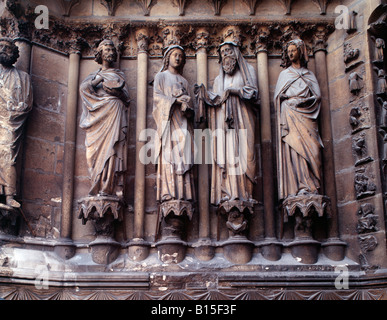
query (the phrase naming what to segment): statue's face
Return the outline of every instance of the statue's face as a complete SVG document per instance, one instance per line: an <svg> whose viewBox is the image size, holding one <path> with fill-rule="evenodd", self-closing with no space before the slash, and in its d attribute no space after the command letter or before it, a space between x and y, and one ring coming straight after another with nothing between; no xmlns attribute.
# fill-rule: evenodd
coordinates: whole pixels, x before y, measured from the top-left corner
<svg viewBox="0 0 387 320"><path fill-rule="evenodd" d="M6 65L8 66L12 65L11 61L13 60L13 48L11 44L9 42L5 41L0 41L0 62L2 65Z"/></svg>
<svg viewBox="0 0 387 320"><path fill-rule="evenodd" d="M296 45L290 45L288 48L287 53L289 58L291 62L295 62L299 61L300 57L300 54L298 49Z"/></svg>
<svg viewBox="0 0 387 320"><path fill-rule="evenodd" d="M184 54L182 50L177 48L178 49L174 49L171 54L169 60L169 66L175 69L180 68L184 60Z"/></svg>
<svg viewBox="0 0 387 320"><path fill-rule="evenodd" d="M102 60L111 63L115 62L117 57L117 53L115 48L114 45L107 44L103 46L102 51Z"/></svg>
<svg viewBox="0 0 387 320"><path fill-rule="evenodd" d="M233 49L232 45L226 44L220 48L220 53L222 60L222 67L225 73L231 75L233 74L236 68L237 60L235 53Z"/></svg>

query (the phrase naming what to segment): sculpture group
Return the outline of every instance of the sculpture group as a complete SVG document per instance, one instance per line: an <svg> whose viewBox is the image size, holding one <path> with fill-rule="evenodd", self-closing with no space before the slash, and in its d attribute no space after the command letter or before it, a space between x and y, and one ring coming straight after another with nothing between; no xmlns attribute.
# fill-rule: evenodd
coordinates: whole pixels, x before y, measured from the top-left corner
<svg viewBox="0 0 387 320"><path fill-rule="evenodd" d="M210 140L211 170L209 195L211 204L221 216L225 216L229 237L227 244L250 244L246 236L256 201L253 194L256 177L257 160L255 135L259 108L259 95L256 71L244 58L237 43L227 40L218 47L220 69L211 91L203 85L191 87L183 75L186 56L184 48L179 45L171 45L164 48L162 65L153 82L153 116L157 129L155 147L157 179L156 188L158 208L157 235L159 239L160 260L168 252L168 245L184 247L184 239L188 225L194 214L196 201L194 177L194 139L195 117L207 120L208 128L212 134ZM308 56L304 42L299 38L286 43L283 53L283 70L278 78L274 99L276 118L276 135L278 195L285 217L295 216L295 238L313 240L310 228L313 213L323 214L330 200L320 193L322 174L321 150L323 146L318 130L321 94L317 80L313 73L307 69ZM102 67L85 78L79 87L82 100L82 114L79 125L85 132L86 160L89 172L90 188L87 196L79 201L79 216L84 221L93 220L98 238L92 244L115 243L113 221L122 219L122 209L125 205L125 176L127 168L129 89L123 72L114 66L118 53L112 40L102 40L99 45L94 59ZM18 154L22 127L32 104L31 84L28 75L12 67L17 57L13 42L8 39L0 39L0 141L2 148L0 155L0 194L4 195L3 206L16 207L21 206L14 198L16 194L16 177L15 160ZM116 253L110 251L108 261L105 253L96 250L92 258L98 263L108 263ZM182 261L180 256L175 262Z"/></svg>

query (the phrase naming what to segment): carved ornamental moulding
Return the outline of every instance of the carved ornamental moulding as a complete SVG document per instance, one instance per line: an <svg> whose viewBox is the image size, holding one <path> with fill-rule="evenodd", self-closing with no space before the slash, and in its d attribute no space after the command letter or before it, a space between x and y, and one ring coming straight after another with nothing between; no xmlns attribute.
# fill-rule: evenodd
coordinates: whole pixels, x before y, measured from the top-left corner
<svg viewBox="0 0 387 320"><path fill-rule="evenodd" d="M61 0L58 5L58 10L54 12L48 11L48 28L36 28L35 24L38 15L30 6L22 7L18 1L7 1L9 15L0 18L1 35L16 38L23 38L35 44L47 47L66 54L73 52L81 52L84 57L90 57L102 39L112 39L119 47L121 55L125 58L136 58L138 52L143 50L144 41L138 41L136 31L143 29L147 30L148 53L152 56L162 57L162 50L171 43L181 45L185 50L188 57L195 55L198 48L203 46L203 40L210 56L217 56L216 48L227 38L241 45L242 55L254 57L258 51L264 50L273 55L281 55L283 45L288 41L295 38L302 38L306 43L308 52L311 56L315 50L325 49L325 41L327 37L334 29L335 14L325 14L328 1L312 1L320 10L316 10L315 16L305 17L294 17L290 14L292 1L278 1L274 4L279 6L279 10L285 8L287 15L274 16L270 19L256 12L256 8L262 1L242 1L246 9L245 15L222 15L222 9L227 4L227 0L219 1L208 1L214 11L214 16L189 16L185 14L186 8L196 0L179 1L171 0L171 9L176 10L176 16L161 18L151 15L152 9L156 10L157 0L135 1L138 8L142 9L143 15L114 16L116 12L122 7L128 6L127 0L115 1L100 0L100 6L106 10L105 16L102 24L99 16L88 16L87 19L70 15L80 7L80 1ZM202 37L204 28L206 35ZM184 19L179 17L184 15Z"/></svg>

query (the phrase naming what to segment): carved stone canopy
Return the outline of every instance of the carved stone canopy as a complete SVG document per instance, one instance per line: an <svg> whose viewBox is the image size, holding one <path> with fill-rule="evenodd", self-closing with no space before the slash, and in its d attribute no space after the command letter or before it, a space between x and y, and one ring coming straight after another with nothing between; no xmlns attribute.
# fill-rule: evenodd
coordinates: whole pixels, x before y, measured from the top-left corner
<svg viewBox="0 0 387 320"><path fill-rule="evenodd" d="M166 217L172 214L176 216L181 216L186 215L191 221L193 214L194 210L192 202L179 200L169 200L171 201L167 201L160 204L160 211L163 217Z"/></svg>
<svg viewBox="0 0 387 320"><path fill-rule="evenodd" d="M82 223L85 224L89 220L96 220L103 217L107 214L111 213L115 220L122 220L122 215L123 203L122 199L114 196L90 196L82 199L78 201L79 205L79 211L78 218L82 219Z"/></svg>
<svg viewBox="0 0 387 320"><path fill-rule="evenodd" d="M251 201L245 201L235 200L222 202L219 206L218 211L221 214L226 214L230 213L233 209L237 209L240 212L248 212L249 214L253 214L254 212L254 207L258 202L252 199Z"/></svg>
<svg viewBox="0 0 387 320"><path fill-rule="evenodd" d="M329 208L330 204L330 199L326 196L314 194L306 195L291 196L285 199L282 205L282 209L284 213L284 222L288 222L288 217L294 215L299 210L303 217L309 217L313 212L317 212L318 216L321 217L325 215L330 216L330 212Z"/></svg>

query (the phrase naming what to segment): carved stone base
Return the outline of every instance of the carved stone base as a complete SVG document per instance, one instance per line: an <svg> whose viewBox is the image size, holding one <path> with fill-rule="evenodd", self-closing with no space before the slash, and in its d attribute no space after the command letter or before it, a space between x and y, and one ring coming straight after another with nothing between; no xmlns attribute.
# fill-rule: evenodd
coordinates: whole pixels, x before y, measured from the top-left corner
<svg viewBox="0 0 387 320"><path fill-rule="evenodd" d="M194 209L193 208L192 202L180 200L170 200L160 204L161 220L161 240L156 244L159 259L164 263L178 263L185 259L186 244L183 240L186 236L186 228L188 223L192 218Z"/></svg>
<svg viewBox="0 0 387 320"><path fill-rule="evenodd" d="M263 257L268 260L272 261L276 261L282 258L282 244L275 238L266 238L260 246L260 251Z"/></svg>
<svg viewBox="0 0 387 320"><path fill-rule="evenodd" d="M159 241L156 245L158 252L158 257L161 262L168 264L175 263L179 263L184 260L185 257L187 244L183 241L177 238L171 238Z"/></svg>
<svg viewBox="0 0 387 320"><path fill-rule="evenodd" d="M233 263L238 264L244 264L249 262L252 258L254 244L245 237L243 236L234 236L225 241L222 245L223 249L223 253L226 259Z"/></svg>
<svg viewBox="0 0 387 320"><path fill-rule="evenodd" d="M82 223L85 224L88 220L92 221L97 237L97 238L88 245L91 247L93 261L98 264L108 264L114 261L117 257L119 253L120 244L114 240L115 234L115 221L122 221L122 216L123 202L121 198L113 196L90 196L92 197L87 197L80 200L79 218L82 219Z"/></svg>
<svg viewBox="0 0 387 320"><path fill-rule="evenodd" d="M138 238L134 238L136 239L132 239L128 245L128 257L133 261L140 261L144 260L149 256L150 248L150 244L142 239Z"/></svg>
<svg viewBox="0 0 387 320"><path fill-rule="evenodd" d="M218 212L221 214L227 214L228 216L227 220L226 225L229 231L229 236L232 237L238 235L245 236L247 232L248 228L248 224L249 216L254 213L254 206L257 202L253 200L249 201L231 200L233 201L227 201L223 202L219 205Z"/></svg>
<svg viewBox="0 0 387 320"><path fill-rule="evenodd" d="M193 245L195 252L195 256L200 260L204 261L208 261L212 259L214 257L215 253L215 249L210 239L200 239Z"/></svg>
<svg viewBox="0 0 387 320"><path fill-rule="evenodd" d="M250 217L254 212L254 206L257 202L254 200L248 201L232 200L223 202L219 205L218 212L220 214L227 214L227 220L226 225L229 231L229 239L222 244L223 249L223 253L227 260L234 263L239 264L247 263L251 260L253 251L253 243L247 239L248 223Z"/></svg>
<svg viewBox="0 0 387 320"><path fill-rule="evenodd" d="M304 238L306 239L298 239L290 243L289 246L291 249L291 253L293 257L301 263L306 264L313 264L317 262L318 261L318 257L320 246L320 242L317 241L309 238Z"/></svg>
<svg viewBox="0 0 387 320"><path fill-rule="evenodd" d="M342 261L345 257L345 255L347 244L341 240L337 238L332 238L330 239L329 239L325 242L321 244L323 251L324 255L328 257L330 259L336 261Z"/></svg>
<svg viewBox="0 0 387 320"><path fill-rule="evenodd" d="M284 222L288 222L288 217L293 216L295 221L294 230L294 241L290 243L291 253L299 262L306 264L313 264L317 262L321 244L313 238L313 227L315 216L321 217L330 215L329 209L330 199L326 196L315 194L307 194L305 195L291 196L285 199L282 205L282 208L284 216Z"/></svg>
<svg viewBox="0 0 387 320"><path fill-rule="evenodd" d="M95 240L89 243L89 245L91 248L91 253L92 259L96 264L106 265L111 263L116 260L119 254L120 249L121 245L110 237L98 236Z"/></svg>
<svg viewBox="0 0 387 320"><path fill-rule="evenodd" d="M76 248L72 240L70 239L61 239L60 242L55 245L54 252L61 258L65 260L71 259L75 254L76 250Z"/></svg>
<svg viewBox="0 0 387 320"><path fill-rule="evenodd" d="M161 233L162 239L170 238L183 239L185 236L187 223L192 219L193 212L193 208L192 203L188 201L178 200L172 200L161 203L159 209L161 213L162 224Z"/></svg>

